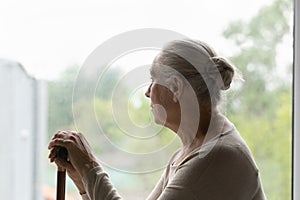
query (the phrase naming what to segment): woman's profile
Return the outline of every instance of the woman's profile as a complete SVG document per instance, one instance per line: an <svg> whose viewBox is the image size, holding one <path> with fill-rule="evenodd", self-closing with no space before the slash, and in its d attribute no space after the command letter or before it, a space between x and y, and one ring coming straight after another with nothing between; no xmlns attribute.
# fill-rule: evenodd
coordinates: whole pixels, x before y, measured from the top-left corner
<svg viewBox="0 0 300 200"><path fill-rule="evenodd" d="M184 199L223 200L266 200L263 190L258 169L247 145L240 135L234 124L229 121L226 116L222 114L218 107L222 100L222 92L230 88L233 78L237 72L235 67L225 59L217 55L206 43L195 40L186 39L172 41L166 44L153 61L150 71L152 82L145 94L151 101L150 106L156 123L171 129L181 139L182 147L174 153L160 179L147 199L152 200L180 200ZM64 168L77 187L84 200L122 199L112 184L107 174L96 160L88 143L82 133L71 131L58 131L53 137L49 144L50 153L49 157L51 162L55 162L60 168ZM68 161L58 158L57 153L61 146L68 150Z"/></svg>

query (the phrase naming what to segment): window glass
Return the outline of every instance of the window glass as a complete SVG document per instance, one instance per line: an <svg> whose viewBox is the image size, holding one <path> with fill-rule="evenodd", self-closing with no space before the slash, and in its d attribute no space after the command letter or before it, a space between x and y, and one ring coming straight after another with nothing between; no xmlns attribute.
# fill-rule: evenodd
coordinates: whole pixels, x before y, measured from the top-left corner
<svg viewBox="0 0 300 200"><path fill-rule="evenodd" d="M149 108L149 101L144 95L150 80L149 66L160 49L154 48L132 49L110 60L108 68L101 67L101 63L94 64L104 70L84 71L94 51L113 38L128 31L152 27L157 29L173 31L191 38L201 40L212 46L218 55L228 58L240 71L242 75L234 80L232 88L223 95L223 102L220 106L222 110L235 125L249 146L259 167L264 189L268 199L291 199L292 127L292 74L293 52L292 44L293 4L292 0L253 0L248 2L235 0L221 1L146 1L130 0L125 2L120 0L104 1L61 1L41 2L30 0L22 2L10 1L0 3L0 24L4 31L0 31L0 85L5 97L0 99L1 109L0 120L3 125L0 132L8 143L1 148L1 158L7 160L7 165L1 167L1 192L7 200L12 198L5 190L16 194L13 199L21 199L17 194L22 194L23 199L55 199L56 175L56 167L47 160L48 154L47 145L50 139L57 130L79 130L85 134L98 158L110 176L112 182L124 199L145 199L154 187L170 157L182 145L174 133L155 124ZM68 199L79 199L79 194L72 182L67 178L67 191ZM116 43L112 50L120 51L127 41L123 41L118 49ZM139 78L148 81L138 84ZM12 152L12 156L7 155L6 149ZM24 180L18 182L16 176ZM105 56L110 52L103 52Z"/></svg>

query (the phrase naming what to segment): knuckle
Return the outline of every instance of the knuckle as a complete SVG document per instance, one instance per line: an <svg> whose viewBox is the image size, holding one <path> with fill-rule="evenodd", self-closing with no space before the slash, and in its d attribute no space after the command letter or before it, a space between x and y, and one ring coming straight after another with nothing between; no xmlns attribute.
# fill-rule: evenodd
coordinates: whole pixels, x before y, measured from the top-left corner
<svg viewBox="0 0 300 200"><path fill-rule="evenodd" d="M76 136L74 135L70 135L69 138L70 140L75 141L76 141Z"/></svg>
<svg viewBox="0 0 300 200"><path fill-rule="evenodd" d="M57 133L56 136L59 137L63 137L64 136L64 132L61 131Z"/></svg>
<svg viewBox="0 0 300 200"><path fill-rule="evenodd" d="M70 134L76 136L78 135L78 132L74 131L70 131Z"/></svg>

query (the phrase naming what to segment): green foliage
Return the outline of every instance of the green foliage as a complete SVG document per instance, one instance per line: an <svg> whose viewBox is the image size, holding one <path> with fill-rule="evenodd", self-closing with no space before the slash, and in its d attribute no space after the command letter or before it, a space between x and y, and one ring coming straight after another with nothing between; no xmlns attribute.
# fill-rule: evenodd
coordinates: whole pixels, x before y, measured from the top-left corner
<svg viewBox="0 0 300 200"><path fill-rule="evenodd" d="M117 113L119 119L128 120L128 123L117 122L115 116L111 100L107 100L98 98L91 100L83 99L73 104L74 114L74 128L75 128L83 132L89 140L95 151L99 155L106 152L110 152L118 148L127 152L136 153L145 153L157 151L157 147L163 147L169 144L174 139L175 135L167 129L157 125L152 121L149 103L144 97L140 97L140 104L138 107L129 102L128 108L123 108L123 111ZM179 144L175 147L178 148ZM122 97L126 99L126 96Z"/></svg>
<svg viewBox="0 0 300 200"><path fill-rule="evenodd" d="M278 48L281 44L284 37L291 37L290 29L291 7L291 1L285 0L275 0L272 4L261 9L254 18L247 22L240 21L232 22L224 32L225 37L234 43L239 50L231 59L239 68L242 72L244 76L245 82L242 87L233 90L229 95L229 100L227 108L228 114L230 118L235 124L250 147L260 169L262 180L268 199L290 199L291 195L291 155L292 115L291 86L290 82L291 74L286 75L278 74L277 68L291 68L291 62L284 66L277 62L278 52Z"/></svg>
<svg viewBox="0 0 300 200"><path fill-rule="evenodd" d="M272 111L276 104L276 92L268 91L276 89L281 86L287 80L283 80L276 70L279 66L281 68L285 67L287 68L292 66L281 66L282 64L276 62L278 46L280 45L284 36L291 37L290 29L291 7L291 1L287 0L276 0L269 6L263 7L257 14L257 15L248 22L238 21L230 23L228 27L224 32L224 37L233 42L239 50L231 59L243 73L244 79L246 80L240 93L240 100L243 101L243 105L241 105L236 109L229 105L228 109L232 112L236 113L241 112L254 113L258 114ZM251 107L249 111L247 108L248 105L256 105ZM257 94L259 94L261 98L257 99Z"/></svg>
<svg viewBox="0 0 300 200"><path fill-rule="evenodd" d="M75 66L63 73L60 79L55 82L49 82L49 97L50 101L49 108L49 136L50 138L55 130L62 129L77 130L81 132L86 136L98 158L117 160L127 159L119 156L118 151L128 152L132 154L145 154L150 152L161 151L164 158L161 162L167 162L171 154L180 147L180 142L174 133L167 129L154 124L150 110L150 103L145 97L143 92L139 92L132 98L125 84L121 86L122 96L121 98L128 99L128 107L121 107L115 108L118 112L114 114L112 95L113 88L117 83L120 78L121 73L114 71L104 76L103 80L98 84L92 99L88 90L93 87L93 81L87 78L83 85L80 87L76 97L72 99L74 86L77 74ZM147 194L155 184L161 173L155 172L138 176L131 174L123 173L107 168L110 173L111 177L122 177L128 180L134 180L125 186L119 178L114 178L114 183L122 193L126 193L130 184L131 190L134 191L132 187L143 186L138 188L137 192L141 192L143 189L148 188ZM139 163L139 159L127 165L142 169L144 163ZM131 123L116 123L116 114L121 119L129 119ZM153 166L156 166L156 162L152 162ZM136 128L140 128L137 132ZM116 100L118 104L118 97Z"/></svg>
<svg viewBox="0 0 300 200"><path fill-rule="evenodd" d="M73 83L77 73L76 66L72 66L65 71L57 81L48 82L48 137L50 138L57 130L62 129L69 129L69 128L73 121L72 110L72 99Z"/></svg>
<svg viewBox="0 0 300 200"><path fill-rule="evenodd" d="M275 114L271 120L267 115L252 117L242 113L239 115L231 115L230 118L239 130L251 149L259 167L263 184L268 197L268 199L288 199L291 195L291 141L291 122L291 95L289 91L284 93L278 94L279 103L275 109Z"/></svg>

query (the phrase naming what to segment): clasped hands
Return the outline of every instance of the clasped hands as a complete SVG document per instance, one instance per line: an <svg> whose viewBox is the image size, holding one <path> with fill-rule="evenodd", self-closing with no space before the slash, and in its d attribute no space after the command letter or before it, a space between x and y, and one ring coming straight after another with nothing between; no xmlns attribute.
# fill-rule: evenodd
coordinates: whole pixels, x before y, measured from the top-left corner
<svg viewBox="0 0 300 200"><path fill-rule="evenodd" d="M82 178L92 169L95 167L100 166L97 161L91 150L90 146L85 138L82 133L73 131L58 131L52 138L49 144L48 148L50 151L49 156L50 162L55 162L58 167L58 170L66 170L69 176L73 181L79 190L81 194L85 193L84 186L82 182ZM68 160L62 159L57 156L59 148L63 147L66 148L68 152Z"/></svg>

